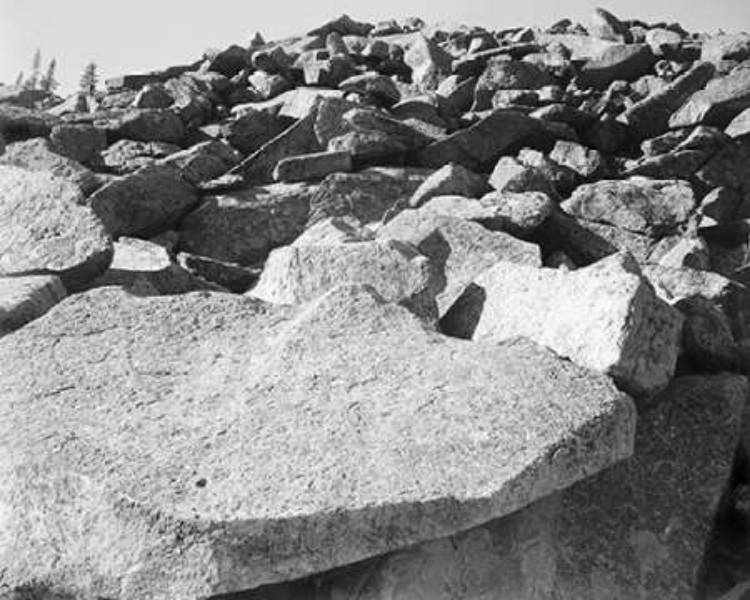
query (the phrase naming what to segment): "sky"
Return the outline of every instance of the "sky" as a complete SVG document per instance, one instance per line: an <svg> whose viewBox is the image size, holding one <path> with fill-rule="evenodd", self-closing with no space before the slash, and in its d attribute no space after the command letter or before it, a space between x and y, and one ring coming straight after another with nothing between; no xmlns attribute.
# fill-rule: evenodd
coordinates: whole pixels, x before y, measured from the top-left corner
<svg viewBox="0 0 750 600"><path fill-rule="evenodd" d="M257 30L269 41L305 32L333 17L346 13L356 19L373 22L394 18L418 16L429 22L447 21L481 25L489 29L523 26L546 26L566 17L585 24L592 9L600 5L623 19L638 18L647 22L680 22L688 31L714 32L722 29L728 32L750 31L750 0L515 0L344 0L187 0L0 0L0 83L12 84L20 71L29 72L35 50L41 50L43 69L52 57L57 60L57 78L62 84L61 92L75 91L85 64L97 62L102 79L121 74L154 70L172 65L193 63L208 47L223 48L233 44L246 45Z"/></svg>

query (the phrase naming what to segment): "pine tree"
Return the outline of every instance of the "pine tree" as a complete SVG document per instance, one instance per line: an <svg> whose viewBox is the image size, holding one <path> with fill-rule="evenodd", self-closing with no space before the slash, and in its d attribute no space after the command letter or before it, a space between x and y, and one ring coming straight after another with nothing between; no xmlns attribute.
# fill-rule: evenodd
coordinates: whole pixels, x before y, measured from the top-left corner
<svg viewBox="0 0 750 600"><path fill-rule="evenodd" d="M80 91L87 94L92 94L95 92L98 81L97 67L95 63L91 61L85 68L80 80Z"/></svg>
<svg viewBox="0 0 750 600"><path fill-rule="evenodd" d="M31 74L24 84L25 89L33 90L38 89L40 81L41 56L41 52L38 48L35 53L33 58L32 65Z"/></svg>
<svg viewBox="0 0 750 600"><path fill-rule="evenodd" d="M56 63L56 59L53 58L50 62L47 69L46 73L44 77L40 83L40 88L46 92L52 93L56 90L59 85L58 81L55 78Z"/></svg>

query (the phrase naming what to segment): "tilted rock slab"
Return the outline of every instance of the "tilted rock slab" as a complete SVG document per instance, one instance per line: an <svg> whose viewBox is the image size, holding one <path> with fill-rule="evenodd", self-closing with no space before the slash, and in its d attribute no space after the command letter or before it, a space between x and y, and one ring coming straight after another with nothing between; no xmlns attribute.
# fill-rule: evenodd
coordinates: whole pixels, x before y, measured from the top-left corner
<svg viewBox="0 0 750 600"><path fill-rule="evenodd" d="M680 313L659 298L650 284L641 274L635 261L628 255L616 255L588 267L572 272L501 262L481 274L457 301L443 320L444 330L449 334L477 340L500 341L518 336L527 337L584 366L609 374L627 391L637 394L648 394L664 388L673 375L678 354L682 322Z"/></svg>
<svg viewBox="0 0 750 600"><path fill-rule="evenodd" d="M720 497L729 476L748 386L743 377L721 375L677 378L639 418L634 456L598 475L516 513L449 538L432 541L297 582L270 587L242 596L240 600L279 600L356 598L360 600L521 600L624 600L643 599L682 600L705 597L696 593L698 577Z"/></svg>
<svg viewBox="0 0 750 600"><path fill-rule="evenodd" d="M439 291L440 278L438 269L430 260L405 243L395 240L381 240L334 244L297 244L273 250L267 260L259 282L249 295L271 303L293 305L307 302L342 284L366 284L372 287L387 301L401 303L416 314L433 319L438 315L435 299Z"/></svg>
<svg viewBox="0 0 750 600"><path fill-rule="evenodd" d="M29 171L12 166L0 166L0 275L39 274L53 274L59 276L69 291L77 290L107 269L113 254L112 242L102 223L91 210L81 205L84 196L78 186L47 173Z"/></svg>
<svg viewBox="0 0 750 600"><path fill-rule="evenodd" d="M367 287L339 288L298 312L231 295L204 293L142 299L108 288L72 297L0 344L0 521L0 589L23 587L70 593L80 599L158 600L206 597L304 576L430 539L447 536L510 513L631 455L635 421L634 404L608 381L526 341L498 344L469 343L440 336L403 308L387 304Z"/></svg>

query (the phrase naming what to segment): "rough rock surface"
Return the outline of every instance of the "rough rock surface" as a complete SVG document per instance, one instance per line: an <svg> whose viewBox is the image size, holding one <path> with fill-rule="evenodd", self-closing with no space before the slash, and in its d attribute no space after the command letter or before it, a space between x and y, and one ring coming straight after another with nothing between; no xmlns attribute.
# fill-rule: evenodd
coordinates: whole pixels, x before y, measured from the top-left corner
<svg viewBox="0 0 750 600"><path fill-rule="evenodd" d="M624 389L639 395L653 393L666 386L674 373L678 352L683 319L678 311L660 300L629 255L616 255L592 266L572 272L501 262L480 274L442 320L444 332L464 338L501 341L518 336L527 337L582 365L611 375Z"/></svg>
<svg viewBox="0 0 750 600"><path fill-rule="evenodd" d="M3 584L18 587L52 584L52 591L129 600L204 597L310 574L410 544L453 534L512 512L627 457L632 451L635 412L631 401L605 380L526 342L487 344L447 340L428 330L406 310L386 303L365 287L340 287L294 315L245 298L201 293L158 298L139 298L106 288L71 298L0 344L7 368L0 372L0 505L4 522L0 544Z"/></svg>
<svg viewBox="0 0 750 600"><path fill-rule="evenodd" d="M45 274L59 275L68 291L79 289L106 269L112 258L112 242L101 222L91 210L81 205L83 197L79 188L70 182L42 172L33 172L14 167L0 166L0 275Z"/></svg>
<svg viewBox="0 0 750 600"><path fill-rule="evenodd" d="M35 276L0 277L0 337L13 331L44 314L67 295L61 281L57 276L47 275L37 275Z"/></svg>

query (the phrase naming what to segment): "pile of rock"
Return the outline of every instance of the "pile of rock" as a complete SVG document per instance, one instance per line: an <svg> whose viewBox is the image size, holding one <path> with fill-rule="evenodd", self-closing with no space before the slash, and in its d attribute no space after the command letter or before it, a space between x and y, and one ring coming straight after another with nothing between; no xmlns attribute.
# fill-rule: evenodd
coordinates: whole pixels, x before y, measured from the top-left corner
<svg viewBox="0 0 750 600"><path fill-rule="evenodd" d="M208 52L194 64L112 79L98 99L73 97L45 112L0 103L0 571L0 599L158 600L219 597L258 598L476 599L739 598L750 579L750 422L745 419L750 356L750 35L691 35L678 25L623 21L600 9L585 26L562 20L546 30L431 27L416 19L369 24L341 16L299 38Z"/></svg>

